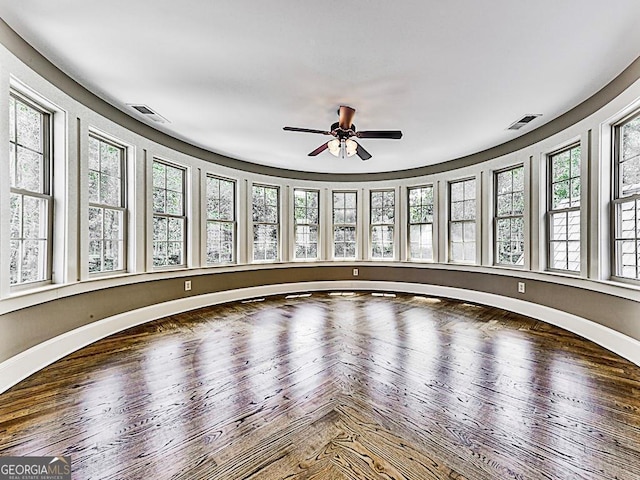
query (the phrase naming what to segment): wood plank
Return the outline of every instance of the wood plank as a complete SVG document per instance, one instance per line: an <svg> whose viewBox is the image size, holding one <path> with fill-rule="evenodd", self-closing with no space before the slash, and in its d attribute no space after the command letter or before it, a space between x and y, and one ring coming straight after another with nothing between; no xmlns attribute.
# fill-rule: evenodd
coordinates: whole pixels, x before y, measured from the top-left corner
<svg viewBox="0 0 640 480"><path fill-rule="evenodd" d="M375 297L363 291L345 298L319 293L293 300L278 296L255 303L233 303L196 310L139 326L92 344L33 375L0 396L0 455L71 455L74 478L328 479L628 479L640 480L640 368L593 343L551 325L498 309L451 300L397 294L396 298Z"/></svg>

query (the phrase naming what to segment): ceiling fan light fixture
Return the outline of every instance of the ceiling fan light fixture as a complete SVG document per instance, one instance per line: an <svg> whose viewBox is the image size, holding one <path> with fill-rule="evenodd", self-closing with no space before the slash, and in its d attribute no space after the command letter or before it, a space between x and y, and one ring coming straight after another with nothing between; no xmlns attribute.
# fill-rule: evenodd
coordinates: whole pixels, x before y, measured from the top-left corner
<svg viewBox="0 0 640 480"><path fill-rule="evenodd" d="M330 153L335 156L341 158L351 157L357 153L357 149L358 145L354 140L348 139L337 139L337 138L328 142L327 145Z"/></svg>
<svg viewBox="0 0 640 480"><path fill-rule="evenodd" d="M339 157L340 153L340 143L341 143L339 139L334 139L329 141L327 145L328 145L329 152L333 155L337 157Z"/></svg>
<svg viewBox="0 0 640 480"><path fill-rule="evenodd" d="M345 141L346 153L346 157L350 157L356 154L358 145L354 140L348 139Z"/></svg>

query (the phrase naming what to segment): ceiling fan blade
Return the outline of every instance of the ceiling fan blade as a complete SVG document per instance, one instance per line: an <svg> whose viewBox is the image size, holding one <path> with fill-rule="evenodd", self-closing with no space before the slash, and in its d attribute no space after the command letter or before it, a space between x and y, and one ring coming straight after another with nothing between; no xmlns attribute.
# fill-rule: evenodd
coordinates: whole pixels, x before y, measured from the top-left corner
<svg viewBox="0 0 640 480"><path fill-rule="evenodd" d="M308 154L308 156L315 156L321 153L328 148L328 142L323 144Z"/></svg>
<svg viewBox="0 0 640 480"><path fill-rule="evenodd" d="M313 133L327 135L331 135L331 132L324 131L320 130L295 127L293 127L286 126L282 129L286 131L302 132L309 133Z"/></svg>
<svg viewBox="0 0 640 480"><path fill-rule="evenodd" d="M339 111L339 127L344 130L348 130L351 128L354 115L355 115L356 110L350 107L346 106L340 106Z"/></svg>
<svg viewBox="0 0 640 480"><path fill-rule="evenodd" d="M368 159L372 158L371 154L363 148L360 144L356 142L357 143L357 147L356 154L364 161L368 160Z"/></svg>
<svg viewBox="0 0 640 480"><path fill-rule="evenodd" d="M392 139L402 139L402 131L394 131L386 130L384 131L360 131L355 133L358 138L371 138Z"/></svg>

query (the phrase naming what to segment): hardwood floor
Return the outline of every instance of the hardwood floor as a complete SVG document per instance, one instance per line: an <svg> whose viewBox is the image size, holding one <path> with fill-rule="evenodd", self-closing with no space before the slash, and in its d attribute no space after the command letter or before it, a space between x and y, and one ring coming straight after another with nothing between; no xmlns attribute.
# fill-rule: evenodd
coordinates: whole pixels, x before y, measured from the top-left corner
<svg viewBox="0 0 640 480"><path fill-rule="evenodd" d="M640 368L594 344L558 328L505 311L448 300L398 294L396 298L357 293L347 297L318 293L303 298L273 297L264 301L214 306L143 325L93 344L41 371L0 396L0 455L71 455L74 479L472 479L640 479Z"/></svg>

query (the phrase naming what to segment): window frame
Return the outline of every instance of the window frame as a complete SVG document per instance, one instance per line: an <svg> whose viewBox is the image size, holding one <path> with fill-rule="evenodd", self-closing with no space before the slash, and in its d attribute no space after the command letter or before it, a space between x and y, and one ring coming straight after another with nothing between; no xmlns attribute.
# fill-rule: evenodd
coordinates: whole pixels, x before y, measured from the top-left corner
<svg viewBox="0 0 640 480"><path fill-rule="evenodd" d="M121 174L120 181L120 207L115 207L110 205L92 202L88 198L87 204L88 208L96 208L114 210L122 212L122 236L121 259L122 268L113 270L102 270L98 272L88 272L90 277L95 277L123 273L128 271L128 247L129 223L128 192L128 171L127 167L128 153L128 148L123 144L112 139L108 138L93 130L89 130L88 139L93 138L97 140L120 150L120 170ZM89 253L91 238L87 244L87 260L89 257ZM92 171L87 164L87 172ZM105 241L104 237L101 241Z"/></svg>
<svg viewBox="0 0 640 480"><path fill-rule="evenodd" d="M43 229L46 233L46 246L44 254L43 279L23 282L9 283L10 291L17 291L35 288L53 283L54 222L54 207L53 152L54 124L53 117L55 112L45 107L36 100L14 88L10 88L8 105L11 109L11 97L15 102L19 102L36 111L41 115L42 147L42 182L40 186L42 193L12 186L13 179L9 178L9 195L19 195L23 198L26 196L46 201L47 206L45 224ZM16 113L14 110L14 135L15 141L11 141L11 132L9 132L9 147L15 150L15 165L18 166L17 153L18 143L17 138L18 126ZM20 256L18 270L15 275L20 276L23 256ZM23 217L21 212L21 232L24 232L24 226ZM21 236L17 240L22 244L26 239ZM9 242L13 240L9 232Z"/></svg>
<svg viewBox="0 0 640 480"><path fill-rule="evenodd" d="M237 264L238 260L238 217L237 213L238 209L238 183L236 180L206 172L205 176L204 214L204 233L205 245L204 262L206 266L216 266ZM208 178L231 183L233 188L232 201L233 201L232 212L233 220L217 220L208 218L208 203L209 199L208 182ZM233 236L232 247L232 259L229 261L211 263L208 259L208 227L210 223L225 224L231 224Z"/></svg>
<svg viewBox="0 0 640 480"><path fill-rule="evenodd" d="M250 217L252 226L251 231L251 245L252 249L251 254L251 259L252 263L272 263L279 262L282 257L282 236L281 227L282 229L281 214L282 203L281 198L281 187L276 185L272 185L260 183L253 183L251 186L251 201L249 206L251 209ZM273 189L276 191L276 198L277 202L276 207L276 223L260 221L256 221L253 214L254 200L254 189L255 187ZM272 259L255 259L256 249L255 234L257 225L271 225L275 226L276 234L276 256Z"/></svg>
<svg viewBox="0 0 640 480"><path fill-rule="evenodd" d="M332 228L331 233L332 254L331 256L332 260L345 261L352 261L357 259L359 254L358 229L358 190L346 190L331 190L331 212ZM355 198L355 223L335 223L335 194L353 194ZM348 256L336 257L336 239L335 241L336 228L353 228L355 240L354 241L354 257ZM341 243L346 246L347 242L343 240ZM346 206L342 209L346 211Z"/></svg>
<svg viewBox="0 0 640 480"><path fill-rule="evenodd" d="M518 268L523 269L526 261L526 244L524 230L526 207L525 187L526 188L524 176L525 176L524 164L521 163L496 170L493 173L493 265L499 267ZM522 264L514 263L499 263L499 251L498 224L500 220L510 220L518 219L522 220L523 235L522 246ZM513 187L513 170L522 169L522 177L523 179L522 190L512 190L501 195L511 194L512 198L515 193L522 193L523 209L521 214L513 214L513 199L512 202L512 212L508 215L498 215L498 198L500 195L498 189L498 176L508 172L512 172L511 176L512 180L512 189ZM510 240L511 244L514 241Z"/></svg>
<svg viewBox="0 0 640 480"><path fill-rule="evenodd" d="M382 261L391 261L395 260L397 251L396 244L396 240L395 236L397 232L396 225L397 218L396 211L397 204L396 197L396 188L385 188L383 189L373 189L369 190L369 257L371 260ZM385 209L384 200L384 193L391 193L393 197L393 222L391 223L373 222L373 195L377 193L381 193L383 194L381 210ZM392 232L391 237L392 239L391 244L392 248L390 257L381 256L376 258L373 254L374 248L374 227L390 227ZM384 252L384 242L380 245L382 245Z"/></svg>
<svg viewBox="0 0 640 480"><path fill-rule="evenodd" d="M571 166L568 180L570 181L575 178L580 178L581 198L583 189L582 174L582 144L578 141L565 146L552 152L547 154L545 159L546 177L546 204L545 221L546 235L545 239L546 245L546 271L571 275L576 276L580 275L583 267L581 260L579 263L579 270L573 270L556 268L552 266L552 250L551 245L553 242L551 239L553 214L567 214L567 230L568 228L568 217L571 212L579 212L580 220L580 235L582 235L582 200L578 205L559 209L553 209L553 188L554 184L559 182L553 182L553 157L568 151L571 158L571 150L576 148L580 149L580 164L578 172L578 176L571 176ZM580 255L582 255L582 240L578 239ZM563 241L567 244L567 266L569 261L568 254L568 232L567 239Z"/></svg>
<svg viewBox="0 0 640 480"><path fill-rule="evenodd" d="M320 259L321 240L320 229L321 210L320 199L320 189L304 188L293 188L293 202L292 206L293 220L293 259L297 261L316 261ZM305 192L305 211L309 210L306 193L313 193L317 195L316 212L317 223L304 222L298 223L296 219L296 192ZM316 227L316 257L297 257L298 237L297 231L299 226L304 227Z"/></svg>
<svg viewBox="0 0 640 480"><path fill-rule="evenodd" d="M152 246L151 264L153 270L181 269L188 267L188 233L189 223L187 203L188 196L187 193L189 167L172 162L159 157L153 157L152 161L151 196L151 205L150 203L152 226L151 236ZM156 188L153 182L153 166L156 162L162 164L166 167L174 168L182 171L182 215L155 212L153 202L153 190ZM169 219L179 219L183 220L183 224L182 255L182 263L178 264L162 265L155 265L153 252L154 248L153 244L157 241L169 244L170 240L155 240L153 232L153 220L157 217L161 217ZM165 185L164 189L166 192L166 173L165 176Z"/></svg>
<svg viewBox="0 0 640 480"><path fill-rule="evenodd" d="M620 159L622 147L622 140L621 131L623 126L632 121L640 118L640 111L636 110L612 125L613 132L612 139L612 168L610 214L610 251L611 272L610 276L614 280L636 285L640 284L640 213L640 191L623 196L622 193ZM623 276L619 274L618 250L617 245L618 241L631 239L622 237L618 238L617 234L618 220L617 210L620 205L634 201L635 207L635 229L636 233L634 238L635 242L636 274L635 278Z"/></svg>
<svg viewBox="0 0 640 480"><path fill-rule="evenodd" d="M435 186L433 183L427 184L407 187L407 234L406 238L407 252L407 258L409 261L418 262L433 263L435 260L435 248L436 244L435 240L435 230L434 225L437 225L436 206L436 191ZM414 190L430 188L431 190L432 203L431 204L432 210L431 214L432 218L431 222L411 222L411 209L416 207L411 205L411 192ZM422 227L424 225L431 225L431 248L432 254L430 259L422 258L414 258L411 254L411 246L412 242L411 237L411 226L418 225ZM418 207L423 208L425 205L421 203Z"/></svg>
<svg viewBox="0 0 640 480"><path fill-rule="evenodd" d="M478 238L478 198L477 194L478 184L478 179L475 175L454 180L447 180L447 251L448 255L447 260L448 263L465 265L478 265L478 249L479 245ZM469 181L474 181L474 199L475 204L473 220L464 219L460 220L452 220L452 210L453 204L451 191L453 184L460 183L464 183ZM453 258L452 224L459 223L463 224L462 238L462 242L456 242L462 244L464 252L464 223L474 223L474 257L473 261L461 260L457 260ZM466 199L463 192L463 203L472 199Z"/></svg>

